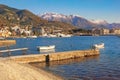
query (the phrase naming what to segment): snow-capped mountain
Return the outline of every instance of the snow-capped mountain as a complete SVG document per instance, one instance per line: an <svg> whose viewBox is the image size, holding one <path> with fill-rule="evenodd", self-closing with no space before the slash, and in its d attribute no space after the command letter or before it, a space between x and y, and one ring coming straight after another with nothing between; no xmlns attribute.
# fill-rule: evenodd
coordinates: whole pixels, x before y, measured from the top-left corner
<svg viewBox="0 0 120 80"><path fill-rule="evenodd" d="M114 29L112 28L120 29L120 23L113 23L108 25L109 29Z"/></svg>
<svg viewBox="0 0 120 80"><path fill-rule="evenodd" d="M107 21L103 20L88 20L83 17L82 17L78 15L67 15L55 13L46 13L42 15L39 15L41 18L49 21L58 21L71 24L79 28L87 29L98 28L109 28L113 27L111 28L118 27L120 28L120 24L114 24L116 23L112 24L109 24Z"/></svg>
<svg viewBox="0 0 120 80"><path fill-rule="evenodd" d="M42 15L39 17L43 17L41 18L48 20L52 18L64 18L68 17L62 14L52 13L46 13Z"/></svg>
<svg viewBox="0 0 120 80"><path fill-rule="evenodd" d="M41 18L49 21L58 21L68 23L78 27L79 28L84 28L87 29L85 28L90 29L92 28L97 26L96 25L88 20L78 15L66 15L54 13L46 13L42 15L39 15Z"/></svg>
<svg viewBox="0 0 120 80"><path fill-rule="evenodd" d="M91 20L89 21L95 24L104 24L102 25L108 24L107 21L103 20Z"/></svg>
<svg viewBox="0 0 120 80"><path fill-rule="evenodd" d="M64 20L72 19L76 17L80 17L83 18L81 16L77 15L66 15L55 13L46 13L42 15L39 15L40 17L49 21L57 21L55 20L60 21L62 20L60 19L66 19Z"/></svg>
<svg viewBox="0 0 120 80"><path fill-rule="evenodd" d="M70 20L70 17L67 16L62 14L52 13L46 13L42 15L39 16L42 18L49 21L54 21L67 22Z"/></svg>

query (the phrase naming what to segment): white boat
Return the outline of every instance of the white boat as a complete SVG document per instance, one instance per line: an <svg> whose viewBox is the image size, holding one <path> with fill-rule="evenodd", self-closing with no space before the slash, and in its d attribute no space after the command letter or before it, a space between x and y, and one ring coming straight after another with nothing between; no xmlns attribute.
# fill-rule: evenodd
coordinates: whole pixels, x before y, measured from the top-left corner
<svg viewBox="0 0 120 80"><path fill-rule="evenodd" d="M73 35L67 34L58 33L57 36L60 37L71 37Z"/></svg>
<svg viewBox="0 0 120 80"><path fill-rule="evenodd" d="M5 40L5 38L4 37L0 37L0 40Z"/></svg>
<svg viewBox="0 0 120 80"><path fill-rule="evenodd" d="M51 45L47 46L40 46L36 47L39 48L37 49L41 51L42 50L48 50L55 49L55 45Z"/></svg>
<svg viewBox="0 0 120 80"><path fill-rule="evenodd" d="M93 48L95 48L99 49L104 48L104 43L99 43L101 44L95 44L94 43Z"/></svg>
<svg viewBox="0 0 120 80"><path fill-rule="evenodd" d="M64 35L66 36L62 36L65 37L71 37L73 35Z"/></svg>
<svg viewBox="0 0 120 80"><path fill-rule="evenodd" d="M50 34L46 37L58 37L56 36L58 35Z"/></svg>
<svg viewBox="0 0 120 80"><path fill-rule="evenodd" d="M35 36L28 36L28 38L37 38L37 36L33 35Z"/></svg>

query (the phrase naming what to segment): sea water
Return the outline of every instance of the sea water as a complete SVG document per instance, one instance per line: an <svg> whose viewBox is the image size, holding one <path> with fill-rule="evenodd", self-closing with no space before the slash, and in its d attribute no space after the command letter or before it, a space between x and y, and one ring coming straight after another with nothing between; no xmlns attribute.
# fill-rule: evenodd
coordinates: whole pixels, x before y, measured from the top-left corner
<svg viewBox="0 0 120 80"><path fill-rule="evenodd" d="M104 43L106 48L100 49L100 55L98 56L84 58L67 60L52 62L48 63L50 64L45 64L44 62L44 66L41 66L41 63L36 63L33 65L39 68L43 67L42 68L51 72L55 74L59 75L63 77L67 80L120 80L120 38L116 36L73 36L75 37L63 38L37 38L33 39L29 38L15 38L17 44L10 47L11 48L21 48L26 47L30 49L27 52L27 54L42 54L42 52L37 51L37 46L41 46L54 45L56 46L55 51L55 52L59 52L77 50L82 50L89 49L95 44ZM12 55L21 55L21 53L19 52L13 52ZM0 48L0 49L4 49L2 48Z"/></svg>

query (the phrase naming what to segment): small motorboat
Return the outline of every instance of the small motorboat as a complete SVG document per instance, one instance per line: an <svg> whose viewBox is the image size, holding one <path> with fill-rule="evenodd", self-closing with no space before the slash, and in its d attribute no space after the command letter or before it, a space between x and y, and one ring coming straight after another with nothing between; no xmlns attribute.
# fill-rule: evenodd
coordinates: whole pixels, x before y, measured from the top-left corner
<svg viewBox="0 0 120 80"><path fill-rule="evenodd" d="M28 38L37 38L37 36L33 35L35 36L28 36Z"/></svg>
<svg viewBox="0 0 120 80"><path fill-rule="evenodd" d="M5 40L5 38L4 37L0 37L0 40Z"/></svg>
<svg viewBox="0 0 120 80"><path fill-rule="evenodd" d="M101 44L95 44L94 43L93 48L98 49L104 48L104 43L99 43Z"/></svg>
<svg viewBox="0 0 120 80"><path fill-rule="evenodd" d="M39 46L37 47L39 51L44 50L50 50L55 49L55 45L51 45L47 46Z"/></svg>

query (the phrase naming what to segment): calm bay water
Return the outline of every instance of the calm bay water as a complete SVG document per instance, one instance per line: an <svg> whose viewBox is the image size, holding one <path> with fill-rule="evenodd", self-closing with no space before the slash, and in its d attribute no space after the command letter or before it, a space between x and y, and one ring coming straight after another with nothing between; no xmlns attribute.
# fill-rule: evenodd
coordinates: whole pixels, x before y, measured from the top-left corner
<svg viewBox="0 0 120 80"><path fill-rule="evenodd" d="M10 47L11 48L17 48L28 47L29 49L27 53L30 54L36 54L40 53L41 54L37 49L36 47L38 46L51 45L55 45L56 47L55 51L58 52L74 50L77 50L90 49L93 44L100 43L102 42L105 43L105 48L100 50L100 55L95 57L84 58L78 59L65 60L63 61L51 62L48 64L43 63L39 63L31 64L39 68L41 68L41 67L46 70L51 71L51 72L59 75L63 77L67 80L120 80L120 44L120 38L115 36L101 36L97 37L93 36L75 36L77 37L65 38L42 38L32 39L16 38L17 44ZM13 52L12 55L19 55L22 53L18 52ZM0 49L4 49L5 48L0 48Z"/></svg>

